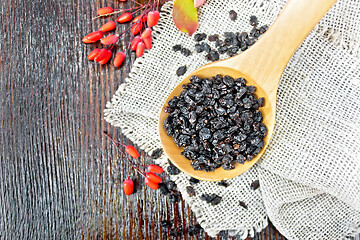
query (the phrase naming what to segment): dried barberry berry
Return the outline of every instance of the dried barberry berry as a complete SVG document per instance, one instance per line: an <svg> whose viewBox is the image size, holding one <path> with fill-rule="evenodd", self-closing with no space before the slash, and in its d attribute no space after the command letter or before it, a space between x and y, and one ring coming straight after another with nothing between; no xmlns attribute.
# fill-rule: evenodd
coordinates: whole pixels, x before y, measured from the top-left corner
<svg viewBox="0 0 360 240"><path fill-rule="evenodd" d="M160 222L160 226L163 228L168 228L172 226L172 223L169 221L163 220Z"/></svg>
<svg viewBox="0 0 360 240"><path fill-rule="evenodd" d="M176 52L181 50L182 48L183 47L179 44L175 45L172 47L172 50Z"/></svg>
<svg viewBox="0 0 360 240"><path fill-rule="evenodd" d="M202 41L202 40L206 39L206 35L207 36L205 33L198 33L194 35L194 40L198 42Z"/></svg>
<svg viewBox="0 0 360 240"><path fill-rule="evenodd" d="M259 185L259 180L256 180L250 184L252 185L250 186L252 190L255 190L259 188L260 184Z"/></svg>
<svg viewBox="0 0 360 240"><path fill-rule="evenodd" d="M185 74L187 70L187 67L186 66L182 66L178 68L176 72L177 76L181 76Z"/></svg>
<svg viewBox="0 0 360 240"><path fill-rule="evenodd" d="M152 152L151 157L151 159L158 159L161 155L163 151L161 148L157 148L159 149L156 149Z"/></svg>
<svg viewBox="0 0 360 240"><path fill-rule="evenodd" d="M239 47L238 46L234 46L234 47L229 48L229 50L228 50L231 54L235 54L239 51Z"/></svg>
<svg viewBox="0 0 360 240"><path fill-rule="evenodd" d="M255 43L255 39L252 37L250 37L246 39L245 42L248 47L253 45Z"/></svg>
<svg viewBox="0 0 360 240"><path fill-rule="evenodd" d="M198 224L191 226L187 229L187 231L190 236L194 236L200 233L202 229L202 227Z"/></svg>
<svg viewBox="0 0 360 240"><path fill-rule="evenodd" d="M173 237L177 237L182 235L182 228L180 227L176 228L174 228L170 229L169 234L169 235Z"/></svg>
<svg viewBox="0 0 360 240"><path fill-rule="evenodd" d="M176 183L175 182L170 180L170 181L167 182L166 185L168 189L173 191L176 190Z"/></svg>
<svg viewBox="0 0 360 240"><path fill-rule="evenodd" d="M200 182L198 179L191 177L189 180L190 184L192 185L196 184Z"/></svg>
<svg viewBox="0 0 360 240"><path fill-rule="evenodd" d="M169 199L171 203L178 203L180 201L180 197L176 194L170 194Z"/></svg>
<svg viewBox="0 0 360 240"><path fill-rule="evenodd" d="M230 184L225 180L223 180L219 182L218 183L219 186L228 187Z"/></svg>
<svg viewBox="0 0 360 240"><path fill-rule="evenodd" d="M195 189L191 186L187 186L186 189L187 192L190 197L195 196L196 192L195 194Z"/></svg>
<svg viewBox="0 0 360 240"><path fill-rule="evenodd" d="M165 183L159 183L159 188L161 193L165 195L169 194L170 192Z"/></svg>
<svg viewBox="0 0 360 240"><path fill-rule="evenodd" d="M219 60L219 53L217 51L213 50L211 50L210 53L211 58L214 62L215 61Z"/></svg>
<svg viewBox="0 0 360 240"><path fill-rule="evenodd" d="M204 51L204 50L201 45L202 44L196 44L195 47L195 51L198 53L200 53Z"/></svg>
<svg viewBox="0 0 360 240"><path fill-rule="evenodd" d="M239 205L244 208L247 209L249 208L247 206L244 202L240 201L239 201Z"/></svg>
<svg viewBox="0 0 360 240"><path fill-rule="evenodd" d="M208 40L211 42L217 41L219 39L219 35L217 34L213 34L215 35L210 35L208 36Z"/></svg>
<svg viewBox="0 0 360 240"><path fill-rule="evenodd" d="M210 47L206 42L202 42L201 45L203 49L206 53L210 53L211 48Z"/></svg>
<svg viewBox="0 0 360 240"><path fill-rule="evenodd" d="M229 13L229 17L232 21L236 21L237 17L237 13L233 10L230 10Z"/></svg>
<svg viewBox="0 0 360 240"><path fill-rule="evenodd" d="M258 20L256 16L251 16L250 19L250 25L254 26L254 27L258 25Z"/></svg>
<svg viewBox="0 0 360 240"><path fill-rule="evenodd" d="M221 202L222 198L223 197L217 196L215 196L210 203L212 204L210 205L214 205L212 206L219 204Z"/></svg>
<svg viewBox="0 0 360 240"><path fill-rule="evenodd" d="M268 27L267 25L264 25L260 27L259 30L260 34L263 34L267 31Z"/></svg>
<svg viewBox="0 0 360 240"><path fill-rule="evenodd" d="M181 51L182 54L187 57L191 55L191 51L190 50L186 48L182 48Z"/></svg>

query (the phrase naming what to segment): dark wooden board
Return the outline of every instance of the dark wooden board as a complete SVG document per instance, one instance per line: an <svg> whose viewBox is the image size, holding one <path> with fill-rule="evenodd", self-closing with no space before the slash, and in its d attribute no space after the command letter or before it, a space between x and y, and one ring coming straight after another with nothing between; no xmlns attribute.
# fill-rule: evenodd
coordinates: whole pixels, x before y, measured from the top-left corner
<svg viewBox="0 0 360 240"><path fill-rule="evenodd" d="M87 60L87 55L93 47L81 43L81 37L100 27L106 20L90 21L97 9L108 4L114 8L128 6L128 3L82 0L59 1L39 0L35 1L21 0L0 0L1 33L0 38L0 164L0 239L169 239L168 231L160 229L158 222L164 219L172 219L176 212L175 225L184 228L197 223L194 215L184 203L172 205L159 193L143 186L142 179L136 174L138 181L137 193L127 197L123 195L121 183L130 170L129 164L121 160L115 150L101 133L105 130L125 143L130 143L122 134L120 129L113 127L103 120L105 106L130 70L134 57L133 53L127 52L126 66L115 70L111 65L101 66ZM269 226L253 239L283 239L274 227ZM186 237L186 239L210 239L205 233L193 238ZM143 151L141 154L143 163L151 162ZM128 45L130 36L126 35L123 45ZM226 231L217 238L228 239Z"/></svg>

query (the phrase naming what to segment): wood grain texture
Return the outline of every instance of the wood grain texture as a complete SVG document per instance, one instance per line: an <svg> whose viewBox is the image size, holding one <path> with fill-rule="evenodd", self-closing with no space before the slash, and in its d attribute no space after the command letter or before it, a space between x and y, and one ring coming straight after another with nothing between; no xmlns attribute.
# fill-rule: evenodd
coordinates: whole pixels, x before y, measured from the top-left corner
<svg viewBox="0 0 360 240"><path fill-rule="evenodd" d="M173 219L174 213L178 213L174 220L176 226L182 226L185 232L187 226L195 224L196 220L192 212L183 202L173 205L157 192L143 186L142 179L137 175L137 193L125 198L122 192L121 183L130 170L129 165L120 159L116 151L101 134L105 130L125 143L130 143L122 134L120 129L114 128L103 120L103 109L130 70L134 57L133 53L128 52L124 68L115 69L109 65L101 66L87 60L87 55L93 47L81 43L81 37L100 27L106 20L90 21L96 9L103 6L123 7L129 5L114 1L101 1L79 0L59 1L39 0L35 1L21 0L0 0L1 33L0 38L0 189L0 239L170 239L168 230L162 230L157 223L164 219ZM263 231L256 235L254 239L285 239L270 225ZM143 151L141 155L143 163L150 163L149 157ZM186 237L184 239L210 239L205 233L194 238ZM229 239L225 231L216 239ZM122 44L127 46L130 36L126 35Z"/></svg>

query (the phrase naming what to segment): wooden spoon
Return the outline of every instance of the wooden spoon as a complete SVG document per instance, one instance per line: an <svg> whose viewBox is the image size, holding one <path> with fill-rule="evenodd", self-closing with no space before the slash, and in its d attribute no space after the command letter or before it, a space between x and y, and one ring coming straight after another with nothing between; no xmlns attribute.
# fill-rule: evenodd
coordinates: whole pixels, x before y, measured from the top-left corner
<svg viewBox="0 0 360 240"><path fill-rule="evenodd" d="M218 181L235 177L247 171L250 167L254 165L264 152L269 142L274 129L276 108L276 95L279 81L283 71L291 57L301 43L307 36L313 28L336 1L337 0L289 0L283 10L273 24L261 38L250 48L244 52L231 58L211 63L201 67L193 72L182 81L171 93L163 106L167 106L167 102L175 96L179 96L182 90L182 85L188 83L190 76L196 75L201 78L209 78L218 74L224 75L228 75L234 78L244 77L247 81L248 85L254 85L257 89L254 94L258 97L264 97L265 101L265 106L259 109L263 115L263 121L268 129L268 133L264 140L265 146L253 160L244 162L246 164L235 164L235 169L228 171L220 167L213 172L195 171L190 164L192 162L181 155L183 149L176 146L171 136L168 136L163 126L164 121L168 114L161 110L159 121L159 132L162 145L165 153L174 165L184 172L197 179L211 181Z"/></svg>

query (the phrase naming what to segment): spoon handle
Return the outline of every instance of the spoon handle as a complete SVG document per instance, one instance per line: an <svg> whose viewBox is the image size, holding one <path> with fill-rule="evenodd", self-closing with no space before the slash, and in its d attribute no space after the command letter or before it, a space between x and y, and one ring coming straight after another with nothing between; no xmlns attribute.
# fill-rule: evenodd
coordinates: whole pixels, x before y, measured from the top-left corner
<svg viewBox="0 0 360 240"><path fill-rule="evenodd" d="M243 53L235 56L231 62L232 67L239 70L257 81L265 82L271 80L271 83L267 84L269 89L276 92L278 81L283 71L291 57L298 47L320 20L337 0L289 0L278 17L272 25L256 44ZM275 78L277 82L274 82Z"/></svg>

